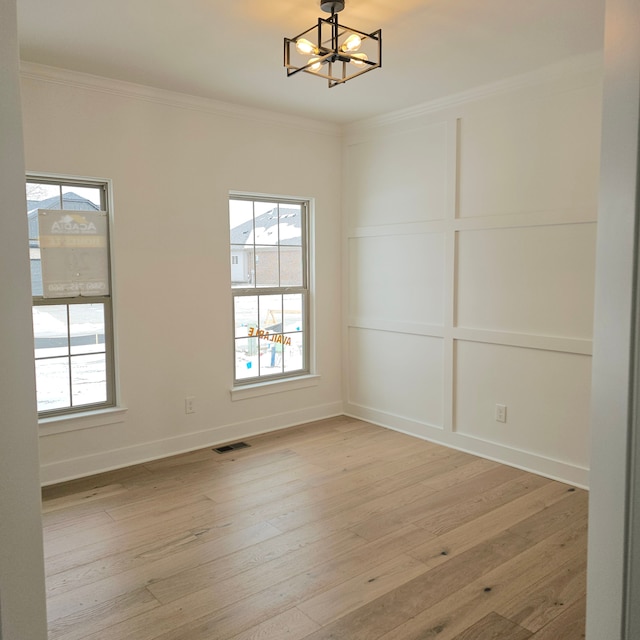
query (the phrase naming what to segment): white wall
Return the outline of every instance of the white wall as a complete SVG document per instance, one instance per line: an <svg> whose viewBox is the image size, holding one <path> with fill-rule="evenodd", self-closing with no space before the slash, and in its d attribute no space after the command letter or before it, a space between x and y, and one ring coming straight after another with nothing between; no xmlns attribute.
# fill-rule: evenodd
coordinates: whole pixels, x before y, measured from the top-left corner
<svg viewBox="0 0 640 640"><path fill-rule="evenodd" d="M587 485L589 450L589 411L602 70L600 57L589 56L449 100L349 126L344 145L345 185L344 189L346 286L345 389L348 414L582 485ZM495 404L507 405L507 423L495 421Z"/></svg>
<svg viewBox="0 0 640 640"><path fill-rule="evenodd" d="M121 402L128 410L120 422L57 434L61 425L42 425L40 446L44 483L238 438L251 434L341 413L340 317L336 312L340 307L340 137L336 127L31 65L23 65L22 86L27 170L112 179L115 217L113 242L118 370ZM232 402L231 395L232 372L230 273L227 196L233 190L315 198L315 289L317 373L321 376L316 385ZM185 415L184 397L196 396L196 414ZM311 164L299 162L301 151L310 153Z"/></svg>
<svg viewBox="0 0 640 640"><path fill-rule="evenodd" d="M0 316L0 619L0 638L7 640L45 640L47 636L38 466L38 451L34 369L32 361L33 339L30 321L31 312L29 264L27 245L28 232L25 216L21 214L25 206L24 173L18 68L18 55L15 0L0 0L0 84L2 96L0 103L0 192L3 196L0 217Z"/></svg>

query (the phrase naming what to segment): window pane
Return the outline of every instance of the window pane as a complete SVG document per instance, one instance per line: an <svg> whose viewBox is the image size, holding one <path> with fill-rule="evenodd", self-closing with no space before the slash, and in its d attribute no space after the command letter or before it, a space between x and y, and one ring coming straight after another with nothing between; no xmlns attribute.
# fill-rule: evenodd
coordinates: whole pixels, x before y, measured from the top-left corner
<svg viewBox="0 0 640 640"><path fill-rule="evenodd" d="M104 353L77 356L71 357L71 369L72 403L75 406L105 402L107 399L106 376L106 358Z"/></svg>
<svg viewBox="0 0 640 640"><path fill-rule="evenodd" d="M258 296L239 296L234 298L235 338L247 337L252 330L257 331L259 323L258 318Z"/></svg>
<svg viewBox="0 0 640 640"><path fill-rule="evenodd" d="M295 333L285 333L284 338L283 363L285 372L289 372L304 369L303 331Z"/></svg>
<svg viewBox="0 0 640 640"><path fill-rule="evenodd" d="M277 245L279 241L278 222L278 205L275 203L269 203L255 202L255 234L254 243L261 245Z"/></svg>
<svg viewBox="0 0 640 640"><path fill-rule="evenodd" d="M280 244L290 246L302 246L302 218L300 205L291 205L287 204L280 207L279 226L279 232Z"/></svg>
<svg viewBox="0 0 640 640"><path fill-rule="evenodd" d="M282 295L264 295L260 296L260 329L272 333L278 333L282 331Z"/></svg>
<svg viewBox="0 0 640 640"><path fill-rule="evenodd" d="M280 286L296 286L301 287L304 285L303 278L303 252L302 247L288 246L282 246L280 249Z"/></svg>
<svg viewBox="0 0 640 640"><path fill-rule="evenodd" d="M26 183L27 211L29 235L29 247L31 274L32 296L43 296L41 261L39 235L38 209L60 209L60 185L55 185L36 183Z"/></svg>
<svg viewBox="0 0 640 640"><path fill-rule="evenodd" d="M29 240L29 251L31 274L31 280L32 296L38 296L39 297L43 295L42 274L41 261L40 244L38 240Z"/></svg>
<svg viewBox="0 0 640 640"><path fill-rule="evenodd" d="M271 333L268 338L264 339L264 344L262 347L262 353L260 361L260 375L272 375L282 373L283 369L283 360L282 353L283 349L282 340L282 334L276 333Z"/></svg>
<svg viewBox="0 0 640 640"><path fill-rule="evenodd" d="M90 352L103 353L105 350L105 334L104 305L100 303L95 303L91 304L69 305L71 349L72 354L92 353Z"/></svg>
<svg viewBox="0 0 640 640"><path fill-rule="evenodd" d="M68 210L101 210L101 189L97 188L73 186L62 186L63 202L63 209Z"/></svg>
<svg viewBox="0 0 640 640"><path fill-rule="evenodd" d="M260 375L273 375L283 372L283 363L282 352L283 348L282 327L282 294L260 296L260 327L261 333L259 339L261 343Z"/></svg>
<svg viewBox="0 0 640 640"><path fill-rule="evenodd" d="M230 200L229 204L230 220L230 240L231 244L245 245L248 241L251 245L254 241L253 232L253 204L251 201L237 200Z"/></svg>
<svg viewBox="0 0 640 640"><path fill-rule="evenodd" d="M248 287L253 285L254 277L253 250L251 246L247 247L243 245L231 245L231 275L232 287Z"/></svg>
<svg viewBox="0 0 640 640"><path fill-rule="evenodd" d="M250 377L254 377L258 375L259 368L258 349L259 351L258 338L235 339L235 375L236 379L242 379Z"/></svg>
<svg viewBox="0 0 640 640"><path fill-rule="evenodd" d="M279 287L279 257L278 246L255 246L255 285L258 287Z"/></svg>
<svg viewBox="0 0 640 640"><path fill-rule="evenodd" d="M67 357L41 360L36 360L35 365L37 397L37 407L38 411L44 411L69 407L70 405L69 382L69 362Z"/></svg>
<svg viewBox="0 0 640 640"><path fill-rule="evenodd" d="M48 305L44 306L33 307L32 311L33 321L35 357L40 358L67 355L69 350L67 316L67 305Z"/></svg>
<svg viewBox="0 0 640 640"><path fill-rule="evenodd" d="M255 280L258 287L262 286L275 287L279 286L279 252L277 246L255 246Z"/></svg>
<svg viewBox="0 0 640 640"><path fill-rule="evenodd" d="M30 238L37 238L37 209L60 209L60 201L61 193L59 185L55 185L43 183L26 183L26 189L27 209L29 216L30 226ZM31 234L32 228L31 220L35 218L35 233Z"/></svg>
<svg viewBox="0 0 640 640"><path fill-rule="evenodd" d="M283 297L284 329L285 332L295 332L302 331L304 322L303 311L304 299L302 294L288 294Z"/></svg>

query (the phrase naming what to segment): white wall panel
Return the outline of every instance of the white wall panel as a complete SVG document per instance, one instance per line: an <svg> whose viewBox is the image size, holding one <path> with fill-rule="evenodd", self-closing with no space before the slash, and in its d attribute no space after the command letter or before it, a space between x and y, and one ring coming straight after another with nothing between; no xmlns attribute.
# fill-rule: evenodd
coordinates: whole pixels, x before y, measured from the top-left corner
<svg viewBox="0 0 640 640"><path fill-rule="evenodd" d="M462 327L521 333L590 339L592 335L596 224L584 224L463 231L458 234L457 324Z"/></svg>
<svg viewBox="0 0 640 640"><path fill-rule="evenodd" d="M349 312L352 317L438 325L443 325L444 261L444 235L436 233L401 235L351 238L350 243L350 285Z"/></svg>
<svg viewBox="0 0 640 640"><path fill-rule="evenodd" d="M600 87L596 85L558 94L542 95L533 99L505 100L499 109L465 113L461 123L460 156L459 213L460 217L518 213L586 207L593 211L597 199L601 106Z"/></svg>
<svg viewBox="0 0 640 640"><path fill-rule="evenodd" d="M602 78L602 70L585 57L584 66L569 64L565 70L500 84L499 90L478 92L471 100L453 99L446 106L430 105L348 127L344 150L346 180L343 199L347 236L347 342L343 361L348 375L347 409L352 415L584 486L588 484L588 425ZM495 422L495 403L508 405L508 424ZM427 423L443 424L441 429L428 429Z"/></svg>
<svg viewBox="0 0 640 640"><path fill-rule="evenodd" d="M591 360L589 356L470 342L456 342L456 376L455 431L465 434L585 468L588 466L588 439ZM507 405L507 423L496 422L495 415L495 404Z"/></svg>
<svg viewBox="0 0 640 640"><path fill-rule="evenodd" d="M441 426L443 419L443 339L381 331L351 329L349 333L350 361L356 365L351 367L349 377L349 402L366 407L373 407L382 412L434 426Z"/></svg>
<svg viewBox="0 0 640 640"><path fill-rule="evenodd" d="M447 123L439 122L415 131L401 132L347 147L345 161L345 170L350 221L353 226L361 226L434 220L443 218L446 196L446 184Z"/></svg>

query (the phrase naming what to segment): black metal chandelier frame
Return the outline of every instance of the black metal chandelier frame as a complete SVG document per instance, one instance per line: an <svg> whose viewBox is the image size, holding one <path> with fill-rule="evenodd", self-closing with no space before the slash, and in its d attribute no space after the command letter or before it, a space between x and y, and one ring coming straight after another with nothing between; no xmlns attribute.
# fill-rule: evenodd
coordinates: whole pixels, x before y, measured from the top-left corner
<svg viewBox="0 0 640 640"><path fill-rule="evenodd" d="M284 38L284 63L288 77L304 72L327 79L329 88L342 84L349 80L382 66L382 36L381 29L368 33L339 24L338 13L344 6L344 2L321 2L322 8L329 7L332 15L328 18L318 17L317 24L293 38ZM368 41L373 44L374 60L350 52L344 48L345 35L351 36L355 33L363 42ZM301 65L293 63L292 53L300 39L304 38L308 36L314 47L313 56ZM350 63L355 62L359 67L352 73Z"/></svg>

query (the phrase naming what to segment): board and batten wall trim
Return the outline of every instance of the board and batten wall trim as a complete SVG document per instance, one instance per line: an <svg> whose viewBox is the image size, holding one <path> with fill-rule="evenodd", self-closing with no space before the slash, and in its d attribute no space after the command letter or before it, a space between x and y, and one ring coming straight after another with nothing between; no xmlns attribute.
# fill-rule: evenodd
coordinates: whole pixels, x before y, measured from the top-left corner
<svg viewBox="0 0 640 640"><path fill-rule="evenodd" d="M585 68L570 67L564 76L555 72L546 79L537 74L535 83L513 83L512 91L482 92L481 97L438 110L415 110L415 115L347 128L344 141L345 281L346 290L344 351L346 414L579 485L588 486L589 414L602 71L589 56ZM507 423L495 421L495 404L507 405Z"/></svg>

